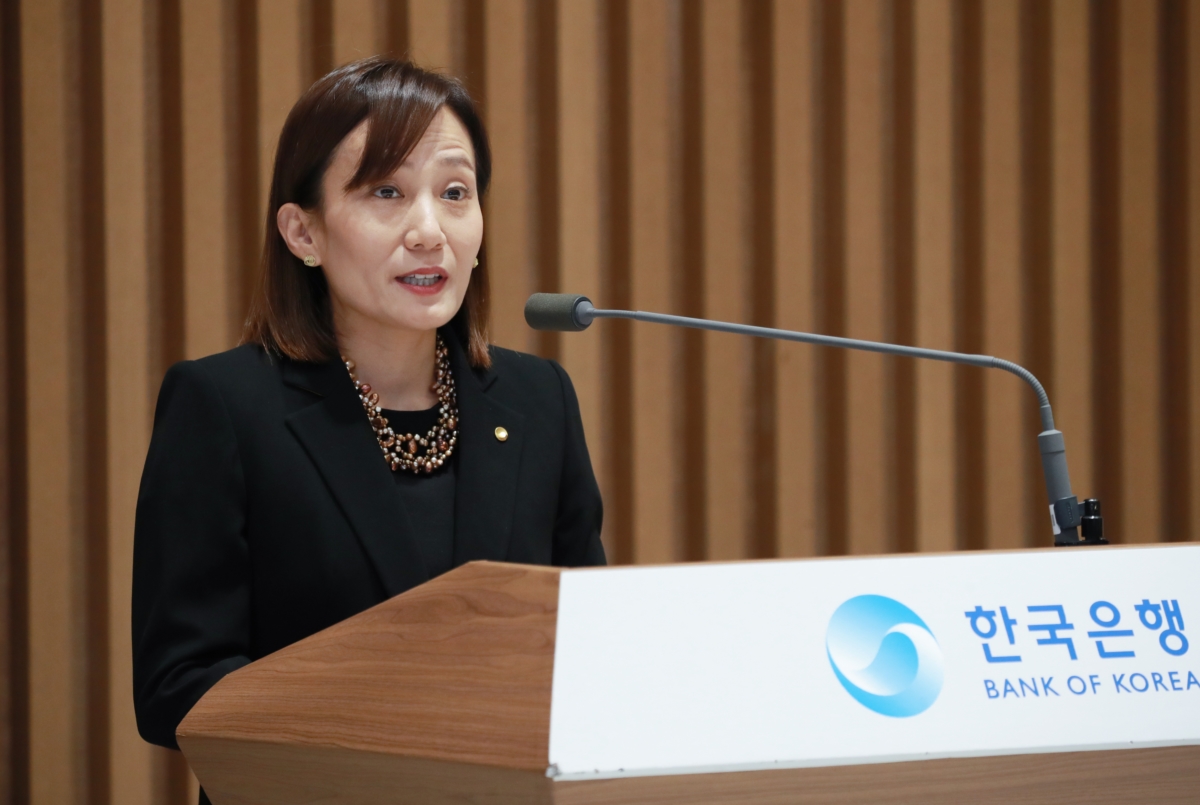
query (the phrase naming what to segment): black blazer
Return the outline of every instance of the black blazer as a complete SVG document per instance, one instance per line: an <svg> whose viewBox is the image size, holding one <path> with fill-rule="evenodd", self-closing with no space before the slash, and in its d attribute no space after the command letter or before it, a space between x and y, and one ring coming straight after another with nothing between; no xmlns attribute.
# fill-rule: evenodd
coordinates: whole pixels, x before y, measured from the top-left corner
<svg viewBox="0 0 1200 805"><path fill-rule="evenodd" d="M140 734L149 742L174 748L177 725L201 696L225 674L426 581L429 577L397 490L348 375L339 361L313 365L270 356L249 344L208 358L173 365L163 381L137 506L132 601L135 707ZM576 396L567 374L554 362L494 347L492 369L473 371L453 330L444 328L457 388L460 415L454 540L454 565L480 559L567 566L604 564L600 538L602 505L585 443ZM507 429L507 441L497 440L496 427Z"/></svg>

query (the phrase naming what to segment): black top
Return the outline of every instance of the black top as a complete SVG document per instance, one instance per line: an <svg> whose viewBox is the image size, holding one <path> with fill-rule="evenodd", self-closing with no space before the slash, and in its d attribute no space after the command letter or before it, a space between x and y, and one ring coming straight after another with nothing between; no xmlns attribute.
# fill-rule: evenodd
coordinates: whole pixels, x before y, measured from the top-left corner
<svg viewBox="0 0 1200 805"><path fill-rule="evenodd" d="M449 461L428 475L401 470L392 473L403 506L407 513L415 537L431 578L438 576L453 568L455 487L456 483L455 457L452 453ZM426 434L437 424L440 408L440 403L429 409L417 411L400 411L384 409L383 414L391 428L398 434Z"/></svg>
<svg viewBox="0 0 1200 805"><path fill-rule="evenodd" d="M172 366L163 381L137 506L133 571L132 630L135 711L140 732L150 742L174 748L176 727L197 700L225 674L429 580L432 569L351 381L341 362L303 363L269 355L255 345ZM454 329L442 328L456 384L460 423L454 463L452 566L480 559L544 565L574 566L603 564L601 501L587 451L576 397L567 374L554 361L493 347L491 369L472 369ZM500 426L509 434L504 442L494 435Z"/></svg>

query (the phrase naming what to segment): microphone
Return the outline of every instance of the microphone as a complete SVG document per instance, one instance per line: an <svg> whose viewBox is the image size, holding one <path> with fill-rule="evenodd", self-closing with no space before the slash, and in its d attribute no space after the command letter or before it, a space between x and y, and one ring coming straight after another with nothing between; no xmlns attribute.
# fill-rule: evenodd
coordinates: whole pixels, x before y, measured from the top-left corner
<svg viewBox="0 0 1200 805"><path fill-rule="evenodd" d="M1063 436L1056 428L1050 403L1043 386L1031 372L1018 364L995 357L915 347L641 311L597 309L585 295L537 293L528 298L524 313L527 324L534 330L576 332L586 329L594 320L603 318L624 319L885 354L1000 369L1015 375L1025 381L1038 396L1041 427L1038 442L1049 506L1055 546L1068 546L1108 544L1101 531L1098 499L1084 501L1089 516L1084 539L1079 538L1078 528L1083 520L1083 508L1071 490Z"/></svg>

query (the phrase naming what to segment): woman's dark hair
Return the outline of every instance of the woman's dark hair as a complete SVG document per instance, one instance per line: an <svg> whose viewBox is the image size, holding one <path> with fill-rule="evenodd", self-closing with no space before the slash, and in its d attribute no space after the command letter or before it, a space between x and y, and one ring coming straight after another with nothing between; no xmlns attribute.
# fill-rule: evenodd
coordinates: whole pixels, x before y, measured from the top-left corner
<svg viewBox="0 0 1200 805"><path fill-rule="evenodd" d="M242 340L297 360L316 362L331 360L338 355L327 282L321 270L309 268L289 250L276 224L277 211L286 203L295 203L307 211L320 208L323 177L338 145L363 120L371 121L360 165L345 190L359 188L391 175L404 161L443 106L451 110L467 129L474 149L478 192L482 197L490 181L491 161L486 132L469 94L458 80L419 68L410 62L376 56L351 63L326 75L310 87L292 108L280 134L275 160L266 219L261 278L253 297ZM488 282L485 256L481 250L462 304L451 323L465 346L471 365L485 368L491 364L488 349Z"/></svg>

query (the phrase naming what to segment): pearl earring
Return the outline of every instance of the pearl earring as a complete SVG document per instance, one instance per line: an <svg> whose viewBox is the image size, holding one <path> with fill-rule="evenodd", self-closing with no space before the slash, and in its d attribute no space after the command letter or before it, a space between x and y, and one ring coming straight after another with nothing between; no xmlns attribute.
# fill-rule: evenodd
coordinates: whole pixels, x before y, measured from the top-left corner
<svg viewBox="0 0 1200 805"><path fill-rule="evenodd" d="M315 267L317 264L317 258L313 255L307 255L303 260L304 265L308 267Z"/></svg>
<svg viewBox="0 0 1200 805"><path fill-rule="evenodd" d="M473 267L477 267L479 266L479 262L478 258L475 258L474 262Z"/></svg>

